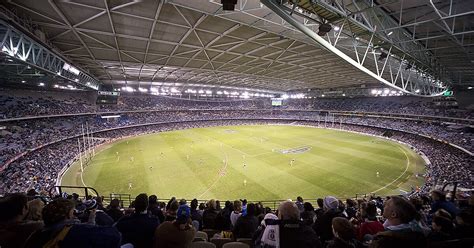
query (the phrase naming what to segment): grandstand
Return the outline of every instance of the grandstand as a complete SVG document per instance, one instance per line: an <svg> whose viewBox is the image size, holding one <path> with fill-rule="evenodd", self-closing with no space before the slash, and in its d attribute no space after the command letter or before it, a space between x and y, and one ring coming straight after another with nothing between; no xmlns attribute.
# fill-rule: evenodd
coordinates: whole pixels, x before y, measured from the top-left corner
<svg viewBox="0 0 474 248"><path fill-rule="evenodd" d="M375 1L309 0L230 0L58 1L10 0L0 4L0 247L346 247L474 247L474 60L472 53L474 2L452 0Z"/></svg>

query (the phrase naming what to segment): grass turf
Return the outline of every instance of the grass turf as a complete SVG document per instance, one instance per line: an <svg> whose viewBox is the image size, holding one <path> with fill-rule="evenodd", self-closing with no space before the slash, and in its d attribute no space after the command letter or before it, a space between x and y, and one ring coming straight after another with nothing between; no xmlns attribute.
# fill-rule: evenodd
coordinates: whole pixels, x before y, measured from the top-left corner
<svg viewBox="0 0 474 248"><path fill-rule="evenodd" d="M367 193L374 192L379 195L400 194L400 189L407 191L412 187L421 185L424 180L413 175L424 171L423 160L410 148L393 141L349 132L328 129L294 126L264 125L256 126L229 126L189 129L141 136L125 139L103 146L85 168L81 180L80 165L76 162L62 178L62 185L93 186L100 194L121 193L136 195L143 192L158 195L161 199L169 197L231 200L245 198L252 200L273 200L295 198L299 195L306 199L312 199L328 195L340 197L354 197L356 193Z"/></svg>

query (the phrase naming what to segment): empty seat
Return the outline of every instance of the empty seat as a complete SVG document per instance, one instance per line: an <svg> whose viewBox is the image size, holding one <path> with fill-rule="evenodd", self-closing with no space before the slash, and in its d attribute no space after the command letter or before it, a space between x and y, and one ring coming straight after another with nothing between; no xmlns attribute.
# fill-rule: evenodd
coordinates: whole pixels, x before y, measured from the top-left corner
<svg viewBox="0 0 474 248"><path fill-rule="evenodd" d="M240 242L247 244L250 248L252 248L254 247L254 241L252 239L248 238L240 238L235 241Z"/></svg>
<svg viewBox="0 0 474 248"><path fill-rule="evenodd" d="M195 235L195 238L201 238L205 240L206 241L208 241L208 236L206 232L201 231L197 231Z"/></svg>
<svg viewBox="0 0 474 248"><path fill-rule="evenodd" d="M224 244L232 242L233 241L229 238L211 238L210 242L214 243L215 244L217 248L222 248Z"/></svg>
<svg viewBox="0 0 474 248"><path fill-rule="evenodd" d="M230 243L226 243L221 247L224 248L249 248L249 245L246 244L241 242L228 242Z"/></svg>
<svg viewBox="0 0 474 248"><path fill-rule="evenodd" d="M216 245L210 242L202 241L197 241L199 242L195 242L191 243L190 248L216 248Z"/></svg>
<svg viewBox="0 0 474 248"><path fill-rule="evenodd" d="M208 238L209 239L213 237L214 235L215 234L219 232L219 230L211 229L203 229L202 231L206 233Z"/></svg>

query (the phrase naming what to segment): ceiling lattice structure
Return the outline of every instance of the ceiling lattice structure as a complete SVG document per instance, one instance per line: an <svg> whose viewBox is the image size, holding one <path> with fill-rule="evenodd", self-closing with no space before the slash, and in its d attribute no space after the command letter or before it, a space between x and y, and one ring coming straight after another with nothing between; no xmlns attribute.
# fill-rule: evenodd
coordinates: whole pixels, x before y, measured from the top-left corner
<svg viewBox="0 0 474 248"><path fill-rule="evenodd" d="M304 35L294 29L257 0L239 0L234 12L222 12L222 6L214 1L204 0L173 0L165 1L145 0L141 1L51 0L46 1L28 0L10 0L3 6L21 18L25 18L40 31L35 34L52 44L59 52L78 66L105 83L147 86L162 82L171 82L255 88L277 91L300 90L311 88L321 89L342 87L367 86L381 86L377 81L352 67L344 61L318 46ZM441 57L445 48L439 48L440 43L443 47L457 46L456 51L467 53L467 59L453 65L452 70L462 70L463 83L472 82L472 72L463 67L473 68L469 58L472 39L469 32L462 37L462 43L456 43L444 33L442 40L450 39L446 44L441 41L437 44L429 43L426 47L427 51L435 50ZM397 14L403 1L387 1L377 3L395 18L402 17L401 24L410 23L409 13ZM433 17L426 13L425 17L419 17L417 21ZM319 29L317 24L307 24L314 30ZM401 6L411 12L414 6ZM432 21L425 25L438 27ZM466 26L470 27L470 21Z"/></svg>

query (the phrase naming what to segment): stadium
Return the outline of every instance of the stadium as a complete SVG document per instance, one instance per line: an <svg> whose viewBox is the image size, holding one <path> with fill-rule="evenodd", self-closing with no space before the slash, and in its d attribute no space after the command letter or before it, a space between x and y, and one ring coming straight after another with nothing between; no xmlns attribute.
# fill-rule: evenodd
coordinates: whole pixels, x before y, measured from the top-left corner
<svg viewBox="0 0 474 248"><path fill-rule="evenodd" d="M353 0L144 0L136 1L114 0L95 1L85 0L8 0L0 4L0 247L218 247L474 247L474 50L474 2L458 0Z"/></svg>

